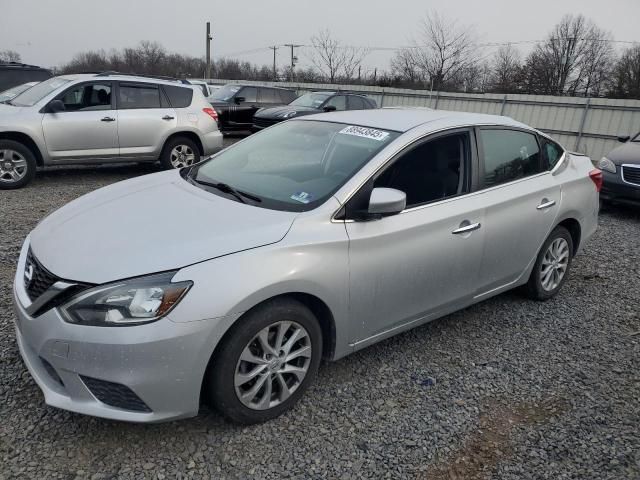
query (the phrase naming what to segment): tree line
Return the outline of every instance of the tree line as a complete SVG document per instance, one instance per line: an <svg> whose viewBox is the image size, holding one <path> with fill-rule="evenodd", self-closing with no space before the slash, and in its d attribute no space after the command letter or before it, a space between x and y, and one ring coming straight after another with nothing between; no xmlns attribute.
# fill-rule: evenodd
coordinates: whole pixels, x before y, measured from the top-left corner
<svg viewBox="0 0 640 480"><path fill-rule="evenodd" d="M463 25L436 12L429 12L418 26L418 37L412 44L395 51L388 69L365 68L365 61L370 52L368 48L345 45L333 36L327 28L311 36L311 44L300 49L312 65L304 69L287 67L274 70L271 65L260 65L231 58L220 58L212 63L212 77L224 79L269 81L288 80L303 82L358 84L457 92L483 92L625 98L640 99L640 43L617 50L613 36L582 15L568 15L563 17L542 40L538 42L524 56L518 44L503 44L492 54L487 52L493 45L480 44L475 26ZM204 78L206 69L205 58L170 52L157 42L143 41L135 47L113 50L86 51L75 55L71 61L56 69L56 73L72 73L109 70L123 72L181 77ZM0 51L0 60L20 61L20 57L15 51Z"/></svg>

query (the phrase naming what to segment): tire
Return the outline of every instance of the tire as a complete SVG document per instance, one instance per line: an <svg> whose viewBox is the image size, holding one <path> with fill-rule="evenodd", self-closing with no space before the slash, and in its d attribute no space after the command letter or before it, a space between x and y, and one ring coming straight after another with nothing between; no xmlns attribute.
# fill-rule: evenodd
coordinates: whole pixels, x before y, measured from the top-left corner
<svg viewBox="0 0 640 480"><path fill-rule="evenodd" d="M212 358L205 379L205 391L212 407L229 420L242 424L260 423L274 418L292 408L315 378L322 356L322 333L316 317L305 305L293 299L282 298L270 301L250 311L233 326ZM279 357L267 355L258 336L265 332L266 342L272 347L277 346L280 334L283 338ZM287 356L283 351L295 333L297 338L289 346L288 355L303 352L309 352L291 359L288 363L282 363ZM259 360L260 364L245 360L240 358ZM298 377L306 367L306 372L303 377ZM283 380L287 386L286 393L282 386ZM295 374L289 372L293 368L298 368ZM245 400L241 400L240 395L246 395Z"/></svg>
<svg viewBox="0 0 640 480"><path fill-rule="evenodd" d="M13 189L21 188L28 184L35 176L37 166L35 156L29 147L19 142L11 140L0 140L0 190Z"/></svg>
<svg viewBox="0 0 640 480"><path fill-rule="evenodd" d="M561 226L557 226L551 233L544 243L539 252L528 282L525 286L525 291L528 297L535 300L542 301L548 300L557 294L563 285L569 273L574 252L573 241L571 235L567 229ZM544 273L550 270L549 275ZM556 248L551 248L553 244ZM557 255L559 251L561 255Z"/></svg>
<svg viewBox="0 0 640 480"><path fill-rule="evenodd" d="M198 163L201 158L200 151L197 145L194 141L187 137L178 136L171 139L166 143L161 154L160 163L164 169L173 169L186 167Z"/></svg>

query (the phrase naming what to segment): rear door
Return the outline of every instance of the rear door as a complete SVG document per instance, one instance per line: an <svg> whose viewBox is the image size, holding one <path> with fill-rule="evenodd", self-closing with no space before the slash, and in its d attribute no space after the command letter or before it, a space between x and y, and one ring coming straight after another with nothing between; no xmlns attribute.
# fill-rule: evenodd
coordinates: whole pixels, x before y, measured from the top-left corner
<svg viewBox="0 0 640 480"><path fill-rule="evenodd" d="M118 119L113 92L113 82L107 81L97 81L75 84L56 96L55 100L61 100L65 106L65 110L61 112L44 114L42 120L42 127L47 149L52 160L57 161L69 159L106 159L117 157L119 153L118 136Z"/></svg>
<svg viewBox="0 0 640 480"><path fill-rule="evenodd" d="M481 296L514 283L519 280L536 257L539 249L555 224L560 202L561 189L559 184L547 168L536 135L532 132L524 130L488 127L478 129L478 143L480 155L480 190L477 204L485 209L485 227L486 244L481 267L477 295Z"/></svg>
<svg viewBox="0 0 640 480"><path fill-rule="evenodd" d="M177 116L175 110L171 108L164 94L157 84L144 82L134 82L120 81L118 87L117 101L118 115L118 133L121 157L126 158L152 159L158 156L166 137L177 127Z"/></svg>

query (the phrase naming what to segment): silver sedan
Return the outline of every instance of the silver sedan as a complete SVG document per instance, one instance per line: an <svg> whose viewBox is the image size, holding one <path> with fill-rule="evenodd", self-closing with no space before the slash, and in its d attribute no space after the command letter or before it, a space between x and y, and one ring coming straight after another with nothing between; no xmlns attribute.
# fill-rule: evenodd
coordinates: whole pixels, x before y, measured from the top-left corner
<svg viewBox="0 0 640 480"><path fill-rule="evenodd" d="M137 422L154 422L197 415L201 401L206 401L231 420L243 423L266 421L291 408L312 382L322 359L335 360L388 337L516 287L538 301L555 296L566 280L573 259L597 228L598 192L603 178L587 157L569 152L546 135L506 117L440 111L387 109L322 114L284 122L238 143L196 166L131 179L90 193L48 216L28 235L20 255L14 286L17 341L26 364L50 405L90 415Z"/></svg>

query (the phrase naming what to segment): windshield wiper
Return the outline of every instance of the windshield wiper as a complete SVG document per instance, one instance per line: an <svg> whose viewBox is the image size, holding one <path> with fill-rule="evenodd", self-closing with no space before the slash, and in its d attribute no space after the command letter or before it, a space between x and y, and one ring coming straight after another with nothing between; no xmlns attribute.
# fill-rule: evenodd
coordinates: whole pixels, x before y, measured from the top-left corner
<svg viewBox="0 0 640 480"><path fill-rule="evenodd" d="M219 182L209 182L198 179L194 177L189 177L194 181L199 184L215 188L225 193L229 194L233 196L242 203L247 203L243 198L247 198L257 203L261 203L263 201L258 197L236 189L225 183Z"/></svg>

